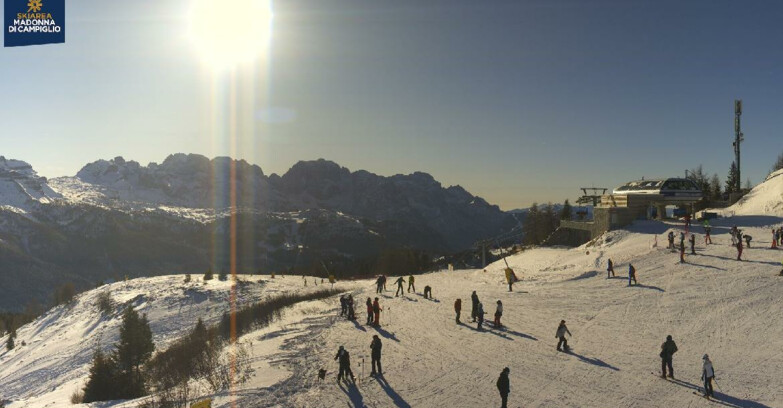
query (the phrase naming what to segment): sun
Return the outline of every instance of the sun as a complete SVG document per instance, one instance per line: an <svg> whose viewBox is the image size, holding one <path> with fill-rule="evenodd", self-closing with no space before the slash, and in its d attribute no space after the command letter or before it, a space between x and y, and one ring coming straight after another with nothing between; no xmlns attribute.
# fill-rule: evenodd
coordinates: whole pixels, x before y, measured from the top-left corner
<svg viewBox="0 0 783 408"><path fill-rule="evenodd" d="M273 15L270 0L194 0L189 15L189 36L201 58L215 69L223 69L230 68L242 63L254 60L262 53L268 44L271 36L272 20Z"/></svg>

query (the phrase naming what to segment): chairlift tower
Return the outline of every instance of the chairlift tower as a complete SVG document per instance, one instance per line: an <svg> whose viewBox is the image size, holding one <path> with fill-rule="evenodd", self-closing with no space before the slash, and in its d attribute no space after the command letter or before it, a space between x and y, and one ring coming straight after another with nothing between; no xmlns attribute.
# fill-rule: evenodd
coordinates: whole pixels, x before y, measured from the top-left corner
<svg viewBox="0 0 783 408"><path fill-rule="evenodd" d="M576 202L578 204L585 204L592 203L593 207L597 207L602 195L606 194L607 188L597 187L583 187L579 188L583 191L583 196L579 197ZM597 193L601 190L601 194ZM588 193L588 189L591 193L593 194Z"/></svg>
<svg viewBox="0 0 783 408"><path fill-rule="evenodd" d="M738 193L741 189L740 158L740 144L744 139L744 135L741 131L740 123L740 119L742 112L742 100L735 100L735 140L733 143L735 155L735 160L737 169L735 189Z"/></svg>

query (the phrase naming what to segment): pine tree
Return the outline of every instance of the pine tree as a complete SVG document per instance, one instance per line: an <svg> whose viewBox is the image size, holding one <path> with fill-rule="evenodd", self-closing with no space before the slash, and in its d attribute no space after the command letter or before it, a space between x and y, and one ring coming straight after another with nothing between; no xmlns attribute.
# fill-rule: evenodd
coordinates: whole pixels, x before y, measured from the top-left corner
<svg viewBox="0 0 783 408"><path fill-rule="evenodd" d="M213 278L213 273L210 266L210 268L205 272L203 279L205 281L212 280Z"/></svg>
<svg viewBox="0 0 783 408"><path fill-rule="evenodd" d="M781 153L777 158L777 159L770 173L774 172L778 170L783 169L783 153Z"/></svg>
<svg viewBox="0 0 783 408"><path fill-rule="evenodd" d="M227 279L227 274L225 270L225 268L223 268L219 274L218 279L221 281L226 281Z"/></svg>
<svg viewBox="0 0 783 408"><path fill-rule="evenodd" d="M86 403L98 401L104 401L116 399L116 391L118 380L119 380L116 362L108 355L98 350L94 354L89 377L84 389L84 397L83 402Z"/></svg>
<svg viewBox="0 0 783 408"><path fill-rule="evenodd" d="M717 174L713 174L713 175L710 181L710 189L709 196L711 200L719 201L722 197L720 180Z"/></svg>
<svg viewBox="0 0 783 408"><path fill-rule="evenodd" d="M523 222L524 242L531 244L538 244L537 235L539 217L538 204L533 202Z"/></svg>
<svg viewBox="0 0 783 408"><path fill-rule="evenodd" d="M114 355L123 385L120 397L127 399L137 398L146 394L145 380L140 367L149 360L154 350L151 331L146 315L141 316L129 305L123 312L123 321L120 330L120 340Z"/></svg>
<svg viewBox="0 0 783 408"><path fill-rule="evenodd" d="M750 179L748 178L745 183L744 185L744 189L749 190L750 190L754 187L753 186Z"/></svg>
<svg viewBox="0 0 783 408"><path fill-rule="evenodd" d="M730 194L736 192L738 177L736 163L732 162L726 182L725 193Z"/></svg>
<svg viewBox="0 0 783 408"><path fill-rule="evenodd" d="M6 344L7 350L13 350L15 347L15 341L14 341L17 335L16 333L16 329L12 327L9 334Z"/></svg>
<svg viewBox="0 0 783 408"><path fill-rule="evenodd" d="M186 283L192 282L191 281L191 276L190 274L186 274L184 281Z"/></svg>
<svg viewBox="0 0 783 408"><path fill-rule="evenodd" d="M573 215L573 209L568 199L566 199L563 204L563 206L560 213L560 219L563 220L571 220Z"/></svg>

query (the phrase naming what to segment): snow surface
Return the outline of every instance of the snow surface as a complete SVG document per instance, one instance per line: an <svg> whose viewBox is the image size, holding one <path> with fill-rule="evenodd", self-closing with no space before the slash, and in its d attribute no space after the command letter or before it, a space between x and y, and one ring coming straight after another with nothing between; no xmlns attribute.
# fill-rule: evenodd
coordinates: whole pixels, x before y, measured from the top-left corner
<svg viewBox="0 0 783 408"><path fill-rule="evenodd" d="M756 186L752 190L736 203L722 212L727 215L733 214L736 215L771 215L783 217L783 169L770 174L764 182Z"/></svg>

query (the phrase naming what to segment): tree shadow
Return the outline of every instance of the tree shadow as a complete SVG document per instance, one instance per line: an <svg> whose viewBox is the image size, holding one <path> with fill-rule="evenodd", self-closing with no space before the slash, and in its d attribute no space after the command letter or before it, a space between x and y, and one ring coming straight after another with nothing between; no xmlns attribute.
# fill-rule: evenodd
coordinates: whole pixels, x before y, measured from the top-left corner
<svg viewBox="0 0 783 408"><path fill-rule="evenodd" d="M770 406L754 401L731 396L721 392L715 392L711 400L716 403L729 407L736 408L771 408ZM678 379L674 379L670 378L669 380L673 383L680 386L691 389L697 392L702 393L703 388L688 382Z"/></svg>
<svg viewBox="0 0 783 408"><path fill-rule="evenodd" d="M605 362L597 358L593 358L584 356L576 353L572 350L566 353L573 355L579 359L579 360L596 366L608 368L615 371L620 371L620 369Z"/></svg>
<svg viewBox="0 0 783 408"><path fill-rule="evenodd" d="M376 376L375 378L376 380L382 388L392 400L396 407L403 408L411 408L410 404L407 403L389 384L383 376Z"/></svg>
<svg viewBox="0 0 783 408"><path fill-rule="evenodd" d="M365 408L366 406L363 401L363 397L359 391L355 384L350 384L346 387L341 380L339 384L340 389L350 398L351 403L354 408Z"/></svg>
<svg viewBox="0 0 783 408"><path fill-rule="evenodd" d="M385 330L379 326L373 326L373 327L382 337L398 342L400 342L400 340L396 338L396 335Z"/></svg>

